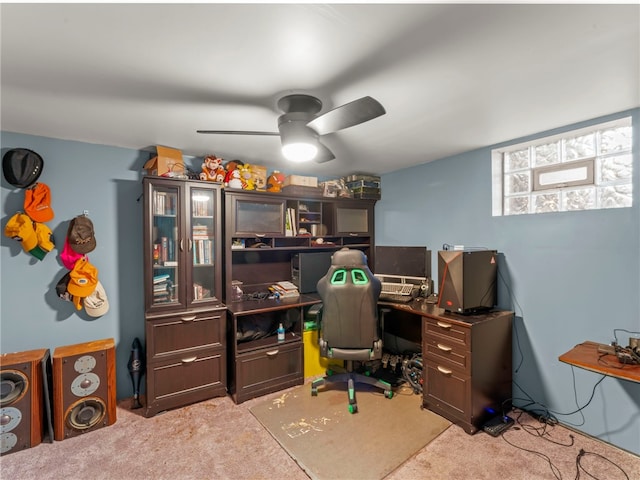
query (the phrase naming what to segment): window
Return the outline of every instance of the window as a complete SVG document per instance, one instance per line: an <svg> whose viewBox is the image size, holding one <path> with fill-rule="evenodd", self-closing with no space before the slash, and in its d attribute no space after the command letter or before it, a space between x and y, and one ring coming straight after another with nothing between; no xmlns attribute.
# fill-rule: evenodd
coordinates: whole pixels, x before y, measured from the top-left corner
<svg viewBox="0 0 640 480"><path fill-rule="evenodd" d="M630 207L632 203L632 187L633 169L631 116L621 119L528 142L492 150L493 182L493 216L545 213L581 210Z"/></svg>

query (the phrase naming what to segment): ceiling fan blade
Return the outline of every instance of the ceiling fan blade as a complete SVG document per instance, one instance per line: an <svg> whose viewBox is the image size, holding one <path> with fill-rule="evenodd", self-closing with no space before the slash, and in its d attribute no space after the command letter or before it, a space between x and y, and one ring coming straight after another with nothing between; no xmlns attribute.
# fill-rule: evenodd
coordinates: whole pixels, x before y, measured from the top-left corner
<svg viewBox="0 0 640 480"><path fill-rule="evenodd" d="M334 154L324 145L318 141L318 151L314 160L317 163L324 163L329 161L335 159Z"/></svg>
<svg viewBox="0 0 640 480"><path fill-rule="evenodd" d="M384 107L376 100L369 96L366 96L333 109L319 116L306 125L312 129L319 135L324 135L354 126L371 120L386 113Z"/></svg>
<svg viewBox="0 0 640 480"><path fill-rule="evenodd" d="M281 134L278 132L250 131L237 131L215 130L197 130L197 133L204 134L219 134L242 135L253 135L274 136L278 136Z"/></svg>

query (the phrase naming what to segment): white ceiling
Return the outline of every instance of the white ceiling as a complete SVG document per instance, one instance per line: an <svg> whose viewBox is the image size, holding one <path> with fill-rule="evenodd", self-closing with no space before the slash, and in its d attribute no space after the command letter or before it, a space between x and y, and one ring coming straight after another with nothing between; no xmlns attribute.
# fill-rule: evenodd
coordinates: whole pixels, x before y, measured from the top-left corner
<svg viewBox="0 0 640 480"><path fill-rule="evenodd" d="M200 156L210 154L323 177L355 172L384 173L591 118L640 106L640 5L396 4L5 4L1 4L1 130L139 149L150 149L157 144L180 148L185 155ZM277 131L277 100L284 94L304 92L319 96L326 110L369 94L385 105L387 115L321 138L338 158L323 164L290 165L282 158L278 137L197 134L196 129L254 130Z"/></svg>

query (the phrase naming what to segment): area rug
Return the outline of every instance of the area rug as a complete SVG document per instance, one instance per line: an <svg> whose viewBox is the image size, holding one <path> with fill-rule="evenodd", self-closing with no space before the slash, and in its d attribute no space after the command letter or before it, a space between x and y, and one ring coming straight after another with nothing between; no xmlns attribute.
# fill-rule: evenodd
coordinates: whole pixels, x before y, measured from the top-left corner
<svg viewBox="0 0 640 480"><path fill-rule="evenodd" d="M371 387L358 385L356 396L358 411L353 414L349 413L346 389L333 385L330 390L320 390L317 396L311 396L311 386L307 384L251 407L250 411L288 453L313 480L380 480L393 471L449 427L451 422L425 409L420 409L421 395L415 395L410 388L398 388L391 399L385 398L382 392L372 390Z"/></svg>

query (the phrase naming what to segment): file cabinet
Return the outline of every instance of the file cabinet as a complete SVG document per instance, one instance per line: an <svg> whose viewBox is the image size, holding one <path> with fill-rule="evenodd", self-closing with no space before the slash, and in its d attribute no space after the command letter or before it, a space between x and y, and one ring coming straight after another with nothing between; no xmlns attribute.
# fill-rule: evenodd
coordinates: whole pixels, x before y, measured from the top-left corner
<svg viewBox="0 0 640 480"><path fill-rule="evenodd" d="M512 364L511 341L513 312L499 311L473 315L459 315L438 310L442 313L426 314L422 319L422 341L424 386L423 391L423 406L459 425L469 434L475 433L488 419L511 409L512 387Z"/></svg>

